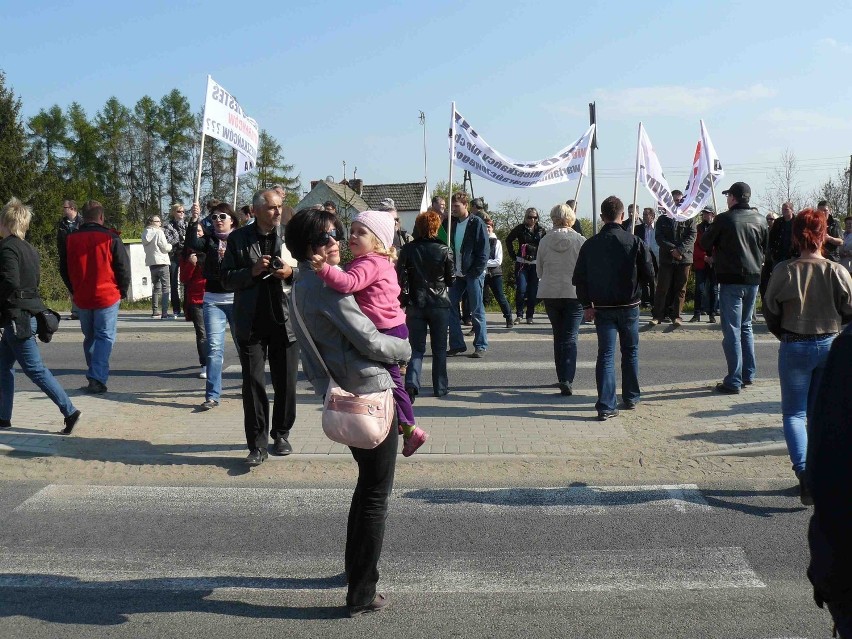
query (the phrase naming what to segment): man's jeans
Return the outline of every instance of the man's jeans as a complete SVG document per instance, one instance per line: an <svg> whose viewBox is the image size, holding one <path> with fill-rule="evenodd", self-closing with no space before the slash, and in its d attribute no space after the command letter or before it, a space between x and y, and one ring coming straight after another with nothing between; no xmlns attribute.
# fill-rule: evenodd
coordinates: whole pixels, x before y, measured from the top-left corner
<svg viewBox="0 0 852 639"><path fill-rule="evenodd" d="M466 294L470 304L474 331L474 349L479 350L486 350L488 346L487 333L483 297L483 291L485 274L484 272L478 276L471 277L465 276L456 277L450 290L450 322L449 343L450 349L467 350L462 333L458 306L462 296Z"/></svg>
<svg viewBox="0 0 852 639"><path fill-rule="evenodd" d="M814 341L784 342L780 344L778 356L778 366L781 389L781 404L784 434L793 468L797 473L805 468L808 436L807 427L835 335L831 335Z"/></svg>
<svg viewBox="0 0 852 639"><path fill-rule="evenodd" d="M10 322L5 325L0 345L0 419L11 420L13 407L15 384L14 364L16 360L21 369L33 383L41 389L59 408L64 417L71 415L76 409L65 391L55 378L49 369L44 366L38 345L32 336L25 340L18 339L15 333L15 324ZM34 334L36 330L36 320L31 318L31 327Z"/></svg>
<svg viewBox="0 0 852 639"><path fill-rule="evenodd" d="M169 274L170 270L169 265L153 265L149 267L151 275L152 289L152 315L158 315L158 301L161 301L161 315L165 316L169 314L170 285L169 280L170 276Z"/></svg>
<svg viewBox="0 0 852 639"><path fill-rule="evenodd" d="M628 308L606 309L596 309L595 321L598 343L598 352L596 366L596 383L598 394L598 401L595 406L598 414L615 410L617 406L614 358L617 339L620 345L622 378L622 398L625 403L637 403L640 397L640 390L638 378L639 310L638 306Z"/></svg>
<svg viewBox="0 0 852 639"><path fill-rule="evenodd" d="M758 285L734 284L720 284L720 304L721 326L723 334L723 350L727 363L728 373L722 383L730 389L740 389L745 381L752 381L756 374L756 362L754 352L754 342L752 326L752 318L758 289Z"/></svg>
<svg viewBox="0 0 852 639"><path fill-rule="evenodd" d="M109 307L98 309L78 309L79 320L84 339L83 346L87 367L86 377L97 381L106 384L109 376L109 362L112 350L116 337L116 325L120 301Z"/></svg>
<svg viewBox="0 0 852 639"><path fill-rule="evenodd" d="M577 348L577 338L580 324L583 317L583 306L577 299L545 299L544 303L547 315L552 325L554 357L558 383L572 385L576 374Z"/></svg>
<svg viewBox="0 0 852 639"><path fill-rule="evenodd" d="M695 298L694 315L699 315L702 311L708 314L716 314L716 296L715 271L711 268L706 267L703 269L695 269Z"/></svg>
<svg viewBox="0 0 852 639"><path fill-rule="evenodd" d="M405 381L406 388L412 388L419 394L421 388L422 364L426 349L427 327L430 338L432 357L432 376L433 395L438 396L446 395L448 391L447 358L446 354L447 346L446 336L448 328L450 309L431 306L422 309L411 306L406 309L406 322L409 332L409 337L412 353L407 369Z"/></svg>
<svg viewBox="0 0 852 639"><path fill-rule="evenodd" d="M230 326L232 338L235 336L233 321L233 304L215 304L208 302L203 302L203 313L207 342L207 375L205 396L206 400L220 401L222 386L222 373L224 357L224 342L226 326Z"/></svg>
<svg viewBox="0 0 852 639"><path fill-rule="evenodd" d="M526 319L533 319L539 282L537 274L536 265L534 264L516 264L516 311L518 317L522 317L524 313L524 309L526 306Z"/></svg>

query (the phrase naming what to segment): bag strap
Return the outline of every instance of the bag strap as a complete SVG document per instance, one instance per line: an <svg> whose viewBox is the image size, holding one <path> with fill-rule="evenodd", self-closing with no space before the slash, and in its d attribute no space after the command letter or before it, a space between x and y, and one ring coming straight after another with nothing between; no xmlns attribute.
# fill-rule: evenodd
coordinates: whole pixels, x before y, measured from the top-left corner
<svg viewBox="0 0 852 639"><path fill-rule="evenodd" d="M296 287L294 284L290 300L291 306L301 330L305 336L312 349L314 354L321 364L329 380L334 381L332 376L323 359L319 352L317 347L311 335L307 329L296 303Z"/></svg>

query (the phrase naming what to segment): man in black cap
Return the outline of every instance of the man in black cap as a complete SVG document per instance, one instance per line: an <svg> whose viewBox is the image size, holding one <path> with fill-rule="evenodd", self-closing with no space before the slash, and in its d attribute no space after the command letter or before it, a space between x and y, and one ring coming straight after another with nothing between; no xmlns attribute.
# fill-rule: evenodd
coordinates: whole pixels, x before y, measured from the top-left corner
<svg viewBox="0 0 852 639"><path fill-rule="evenodd" d="M717 281L720 285L720 311L723 336L723 350L727 361L728 373L722 382L716 385L716 392L728 394L738 394L741 388L752 384L756 373L752 320L761 274L761 269L768 243L768 226L765 217L749 206L751 191L749 185L743 182L737 182L722 194L727 196L728 210L718 215L702 237L700 243L705 251L712 252Z"/></svg>

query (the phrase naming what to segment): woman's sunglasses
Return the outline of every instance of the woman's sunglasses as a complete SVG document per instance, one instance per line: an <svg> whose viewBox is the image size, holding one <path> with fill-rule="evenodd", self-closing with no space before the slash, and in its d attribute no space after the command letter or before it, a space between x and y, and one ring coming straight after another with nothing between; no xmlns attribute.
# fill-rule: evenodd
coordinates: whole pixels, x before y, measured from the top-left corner
<svg viewBox="0 0 852 639"><path fill-rule="evenodd" d="M230 217L227 213L214 213L210 215L211 220L216 221L224 221Z"/></svg>
<svg viewBox="0 0 852 639"><path fill-rule="evenodd" d="M330 231L324 232L320 235L315 240L312 245L317 248L327 246L329 245L332 239L337 240L337 232L334 228Z"/></svg>

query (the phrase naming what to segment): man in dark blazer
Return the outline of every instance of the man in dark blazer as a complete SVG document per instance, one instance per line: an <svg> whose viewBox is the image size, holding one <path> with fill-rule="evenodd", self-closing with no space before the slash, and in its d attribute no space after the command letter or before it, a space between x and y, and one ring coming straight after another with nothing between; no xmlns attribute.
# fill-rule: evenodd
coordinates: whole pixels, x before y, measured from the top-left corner
<svg viewBox="0 0 852 639"><path fill-rule="evenodd" d="M653 207L644 207L642 215L643 221L635 226L634 232L635 236L643 240L650 251L653 267L653 276L647 283L643 283L642 287L641 308L649 308L653 303L655 297L656 287L656 276L659 269L658 257L659 253L659 247L656 241L655 232L655 221L656 215Z"/></svg>
<svg viewBox="0 0 852 639"><path fill-rule="evenodd" d="M295 395L299 353L289 314L289 289L294 273L284 246L281 220L283 203L279 193L271 189L255 194L251 208L256 223L235 230L228 237L227 248L221 267L221 277L224 288L235 292L234 299L235 328L243 379L242 392L245 431L249 453L246 462L256 466L266 460L269 436L273 439L272 454L290 455L289 433L295 421L296 407ZM265 363L268 359L273 387L275 394L270 431L269 401L266 392Z"/></svg>
<svg viewBox="0 0 852 639"><path fill-rule="evenodd" d="M659 269L657 275L657 285L649 328L660 324L665 317L669 317L676 329L682 325L681 313L685 299L687 283L693 259L694 245L697 233L695 218L682 221L677 221L667 215L663 215L656 223L655 236L659 249ZM676 190L671 192L677 205L683 200L683 193Z"/></svg>

